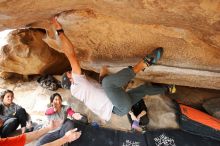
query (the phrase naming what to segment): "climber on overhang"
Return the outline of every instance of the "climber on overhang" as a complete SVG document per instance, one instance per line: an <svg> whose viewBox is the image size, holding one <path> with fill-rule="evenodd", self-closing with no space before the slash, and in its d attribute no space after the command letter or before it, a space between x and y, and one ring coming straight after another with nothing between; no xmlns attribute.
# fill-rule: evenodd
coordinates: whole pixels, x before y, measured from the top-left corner
<svg viewBox="0 0 220 146"><path fill-rule="evenodd" d="M152 65L157 63L157 62L161 57L163 53L163 48L158 48L152 51L152 53L147 55L136 64L135 66L126 68L114 74L110 75L104 77L102 81L102 85L94 81L92 81L83 74L81 67L76 55L74 46L65 34L60 23L58 22L56 18L52 18L52 23L56 29L58 35L60 40L59 42L60 47L64 53L67 57L71 65L72 70L64 73L62 77L61 86L64 88L70 89L73 96L83 102L88 108L102 119L108 121L110 120L112 113L116 114L120 116L126 115L131 109L132 105L133 105L139 101L146 95L164 94L168 90L167 86L159 86L147 85L145 84L133 89L126 92L122 87L126 84L132 79L134 78L137 73Z"/></svg>

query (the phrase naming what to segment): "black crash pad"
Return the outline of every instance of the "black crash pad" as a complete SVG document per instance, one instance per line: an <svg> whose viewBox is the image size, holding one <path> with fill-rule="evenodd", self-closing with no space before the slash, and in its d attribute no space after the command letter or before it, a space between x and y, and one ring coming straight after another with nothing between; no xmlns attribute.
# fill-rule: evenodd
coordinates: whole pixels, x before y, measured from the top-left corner
<svg viewBox="0 0 220 146"><path fill-rule="evenodd" d="M81 123L76 123L75 125L78 129L82 131L82 133L81 137L77 140L68 145L73 146L220 146L220 141L215 140L205 137L194 135L190 133L183 131L179 130L167 129L148 131L144 134L140 134L121 131L103 128L96 128L89 125L79 124Z"/></svg>

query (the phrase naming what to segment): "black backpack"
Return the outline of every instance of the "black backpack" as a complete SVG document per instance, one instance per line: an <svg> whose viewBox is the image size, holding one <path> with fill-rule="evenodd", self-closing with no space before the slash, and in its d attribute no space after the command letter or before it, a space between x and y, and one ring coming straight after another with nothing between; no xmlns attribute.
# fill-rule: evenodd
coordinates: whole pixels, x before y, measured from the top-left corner
<svg viewBox="0 0 220 146"><path fill-rule="evenodd" d="M37 81L42 87L50 90L53 91L58 90L56 89L61 88L61 82L59 81L51 75L44 75L42 76L37 79Z"/></svg>

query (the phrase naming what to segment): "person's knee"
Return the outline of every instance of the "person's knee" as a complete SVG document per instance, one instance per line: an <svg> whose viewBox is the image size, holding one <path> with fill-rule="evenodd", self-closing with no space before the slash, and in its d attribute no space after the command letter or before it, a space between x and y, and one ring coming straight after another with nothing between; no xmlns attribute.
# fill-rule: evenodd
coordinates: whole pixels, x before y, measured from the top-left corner
<svg viewBox="0 0 220 146"><path fill-rule="evenodd" d="M106 76L102 81L102 87L108 87L111 82L110 80L112 79L108 76Z"/></svg>
<svg viewBox="0 0 220 146"><path fill-rule="evenodd" d="M117 112L116 113L117 115L122 116L126 115L130 110L131 109L127 106L125 107L119 107Z"/></svg>
<svg viewBox="0 0 220 146"><path fill-rule="evenodd" d="M26 114L26 110L23 108L19 108L21 109L17 110L17 113L22 114Z"/></svg>
<svg viewBox="0 0 220 146"><path fill-rule="evenodd" d="M6 137L11 134L11 133L17 129L18 125L19 125L18 120L17 118L11 118L7 120L6 120L4 124L4 126L2 130L2 135L0 136L5 137Z"/></svg>
<svg viewBox="0 0 220 146"><path fill-rule="evenodd" d="M61 137L65 135L65 133L74 128L74 122L71 120L67 119L67 121L66 119L62 126L60 130L59 135Z"/></svg>
<svg viewBox="0 0 220 146"><path fill-rule="evenodd" d="M69 130L74 128L74 122L71 120L67 119L63 125L64 129L68 131L69 131Z"/></svg>
<svg viewBox="0 0 220 146"><path fill-rule="evenodd" d="M25 119L27 119L27 113L25 109L24 108L20 108L16 113L16 115L14 115L18 118L27 120Z"/></svg>
<svg viewBox="0 0 220 146"><path fill-rule="evenodd" d="M19 123L18 118L10 118L4 122L8 125L18 125L18 121Z"/></svg>
<svg viewBox="0 0 220 146"><path fill-rule="evenodd" d="M124 107L122 110L122 116L126 115L126 113L127 115L130 110L130 108L128 107Z"/></svg>

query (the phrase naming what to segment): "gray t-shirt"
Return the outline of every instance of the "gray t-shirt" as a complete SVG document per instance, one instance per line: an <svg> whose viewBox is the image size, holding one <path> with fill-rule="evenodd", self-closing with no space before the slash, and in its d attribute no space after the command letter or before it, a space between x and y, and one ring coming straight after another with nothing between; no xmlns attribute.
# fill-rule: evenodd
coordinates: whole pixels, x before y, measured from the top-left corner
<svg viewBox="0 0 220 146"><path fill-rule="evenodd" d="M71 86L71 91L72 95L84 103L88 108L102 119L109 121L111 117L113 106L113 105L109 99L101 86L97 81L90 79L88 80L85 75L72 74L72 75L74 82Z"/></svg>
<svg viewBox="0 0 220 146"><path fill-rule="evenodd" d="M60 112L57 112L51 115L49 115L47 116L48 120L49 121L56 120L60 120L64 121L67 117L67 109L70 107L66 105L62 105L61 110Z"/></svg>
<svg viewBox="0 0 220 146"><path fill-rule="evenodd" d="M63 105L62 106L60 112L57 112L51 115L47 115L48 120L49 122L53 120L59 120L60 122L64 122L65 120L66 118L67 120L67 109L71 106ZM51 133L60 129L62 126L61 126L56 129L49 132L50 133Z"/></svg>

